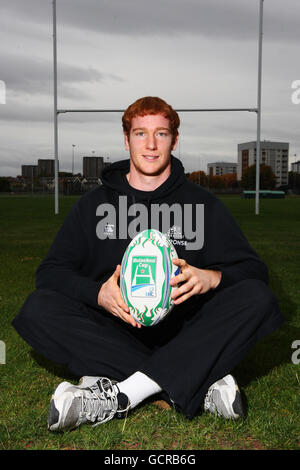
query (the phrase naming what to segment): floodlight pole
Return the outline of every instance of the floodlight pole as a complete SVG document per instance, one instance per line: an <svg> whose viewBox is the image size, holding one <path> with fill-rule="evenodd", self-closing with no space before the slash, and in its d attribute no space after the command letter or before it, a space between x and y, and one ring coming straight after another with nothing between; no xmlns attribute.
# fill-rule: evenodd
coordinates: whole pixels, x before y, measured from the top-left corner
<svg viewBox="0 0 300 470"><path fill-rule="evenodd" d="M262 71L262 49L263 27L263 1L265 0L260 0L259 17L259 38L258 61L258 83L257 106L257 134L256 157L256 184L255 207L255 214L258 215L259 213L259 200L260 178L260 166L261 144L261 93Z"/></svg>
<svg viewBox="0 0 300 470"><path fill-rule="evenodd" d="M53 0L53 58L53 62L54 96L54 147L55 159L54 170L55 192L55 214L59 214L58 191L59 193L58 180L58 125L57 121L58 117L57 106L57 57L56 34L56 0Z"/></svg>
<svg viewBox="0 0 300 470"><path fill-rule="evenodd" d="M72 144L72 149L73 147L72 152L72 176L74 176L74 150L76 145L74 144Z"/></svg>

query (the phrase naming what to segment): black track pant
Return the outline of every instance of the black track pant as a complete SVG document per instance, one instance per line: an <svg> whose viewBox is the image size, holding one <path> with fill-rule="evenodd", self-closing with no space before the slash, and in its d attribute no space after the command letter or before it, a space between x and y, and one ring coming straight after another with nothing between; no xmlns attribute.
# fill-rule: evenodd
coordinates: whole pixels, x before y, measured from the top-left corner
<svg viewBox="0 0 300 470"><path fill-rule="evenodd" d="M281 325L284 321L275 298L269 289L263 282L256 280L246 280L224 289L195 297L176 307L166 319L156 326L150 327L135 328L102 309L94 309L54 291L39 289L30 294L17 317L13 321L13 325L20 335L37 351L50 360L66 365L71 372L78 377L85 375L105 376L121 381L139 369L155 381L165 390L181 412L191 418L198 412L209 387L215 381L229 373L246 355L258 340L269 334Z"/></svg>

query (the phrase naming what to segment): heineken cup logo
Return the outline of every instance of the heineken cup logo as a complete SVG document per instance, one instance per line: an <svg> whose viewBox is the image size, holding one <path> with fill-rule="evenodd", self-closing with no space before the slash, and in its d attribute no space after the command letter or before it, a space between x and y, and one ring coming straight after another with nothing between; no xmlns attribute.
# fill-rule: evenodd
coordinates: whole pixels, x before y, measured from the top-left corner
<svg viewBox="0 0 300 470"><path fill-rule="evenodd" d="M134 297L143 297L147 298L152 297L156 297L156 261L157 261L155 256L149 256L145 257L141 256L137 256L132 259L131 284L131 295Z"/></svg>

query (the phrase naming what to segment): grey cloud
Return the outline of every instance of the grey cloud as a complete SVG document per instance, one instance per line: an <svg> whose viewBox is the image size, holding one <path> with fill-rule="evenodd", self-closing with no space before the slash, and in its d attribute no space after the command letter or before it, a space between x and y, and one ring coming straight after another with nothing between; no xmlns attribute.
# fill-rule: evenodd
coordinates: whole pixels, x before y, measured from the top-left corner
<svg viewBox="0 0 300 470"><path fill-rule="evenodd" d="M5 152L5 156L1 158L1 165L2 169L4 167L11 168L20 169L20 165L22 164L22 159L19 158L13 153L11 149L10 150ZM1 154L4 154L4 152L0 147L0 150Z"/></svg>
<svg viewBox="0 0 300 470"><path fill-rule="evenodd" d="M53 66L51 61L36 57L29 57L18 55L6 54L2 54L1 61L1 79L5 81L7 88L19 94L23 92L33 94L46 94L48 95L53 93ZM124 81L121 77L113 74L100 72L96 69L91 67L87 68L81 68L77 66L62 63L58 65L58 84L60 88L60 92L65 98L71 98L82 99L89 96L81 89L76 89L76 85L86 82L92 83L95 82L102 82L105 80Z"/></svg>
<svg viewBox="0 0 300 470"><path fill-rule="evenodd" d="M244 40L256 39L259 1L239 0L158 0L150 2L146 0L58 0L57 5L57 19L58 29L64 25L101 33L131 35L142 35L179 36L185 34L195 34L204 36ZM299 23L300 5L291 0L285 0L284 6L282 0L272 0L271 5L265 2L265 9L267 13L265 20L265 39L299 41ZM4 12L16 14L32 20L51 24L52 18L52 2L36 0L11 0L6 5Z"/></svg>
<svg viewBox="0 0 300 470"><path fill-rule="evenodd" d="M17 122L17 121L26 123L35 122L45 122L49 123L54 118L51 118L51 110L50 106L46 106L42 107L37 105L27 104L22 104L15 102L6 105L0 108L0 121L8 122L10 121Z"/></svg>

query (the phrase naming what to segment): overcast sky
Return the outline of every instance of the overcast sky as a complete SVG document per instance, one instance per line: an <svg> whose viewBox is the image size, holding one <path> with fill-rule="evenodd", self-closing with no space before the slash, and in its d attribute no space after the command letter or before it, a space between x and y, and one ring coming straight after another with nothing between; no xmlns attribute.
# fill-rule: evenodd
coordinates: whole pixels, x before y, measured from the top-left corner
<svg viewBox="0 0 300 470"><path fill-rule="evenodd" d="M135 100L145 95L160 96L176 108L196 108L257 107L258 24L260 0L57 0L58 103L59 109L124 109ZM38 158L53 158L53 105L52 0L0 0L0 81L6 85L6 104L0 103L0 176L15 176L21 173L21 164L36 164ZM300 79L299 53L300 47L300 0L264 0L263 72L262 79L262 139L290 142L290 163L300 159L300 105L292 102L292 82ZM231 113L181 113L180 144L174 154L180 157L187 171L200 170L207 171L207 163L215 161L237 161L237 143L256 140L256 114L247 112ZM82 157L86 155L99 155L112 162L129 157L124 148L120 114L73 113L59 115L59 152L60 170L72 171L72 144L76 145L75 150L75 171L82 171Z"/></svg>

